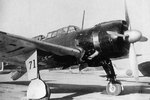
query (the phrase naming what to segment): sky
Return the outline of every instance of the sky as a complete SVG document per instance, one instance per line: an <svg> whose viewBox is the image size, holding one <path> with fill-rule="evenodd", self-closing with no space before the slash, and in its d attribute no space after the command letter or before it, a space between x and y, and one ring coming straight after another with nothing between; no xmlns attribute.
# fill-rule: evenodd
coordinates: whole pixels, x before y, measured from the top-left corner
<svg viewBox="0 0 150 100"><path fill-rule="evenodd" d="M83 14L83 10L85 10L85 21L84 28L92 27L93 26L101 22L118 19L124 19L124 7L123 0L0 0L0 30L15 34L21 35L27 37L32 37L41 34L45 34L50 31L52 31L65 26L71 25L75 25L79 27L81 27L82 18Z"/></svg>
<svg viewBox="0 0 150 100"><path fill-rule="evenodd" d="M45 34L50 31L52 31L65 26L71 25L75 25L79 27L81 27L82 18L83 12L84 9L85 11L85 21L84 28L88 28L93 26L98 23L108 21L121 19L125 19L124 6L124 0L0 0L0 30L15 34L21 35L27 37L32 37L41 34ZM148 12L149 12L150 9L149 4L150 6L150 1L148 0L126 0L132 27L134 29L139 29L143 31L148 31L142 28L144 28L148 29L149 25L148 21L146 20L150 20L150 16Z"/></svg>

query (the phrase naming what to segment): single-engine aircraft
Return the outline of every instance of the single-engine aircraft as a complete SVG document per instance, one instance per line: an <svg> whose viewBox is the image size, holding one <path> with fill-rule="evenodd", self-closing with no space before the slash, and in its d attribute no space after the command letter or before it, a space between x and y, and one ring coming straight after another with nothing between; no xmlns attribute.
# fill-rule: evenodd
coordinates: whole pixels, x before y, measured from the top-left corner
<svg viewBox="0 0 150 100"><path fill-rule="evenodd" d="M10 34L6 32L0 32L0 61L9 63L2 67L3 70L5 67L18 66L18 70L11 76L14 81L20 77L27 71L29 80L31 80L27 92L27 98L34 99L38 99L49 98L50 94L50 90L47 86L45 82L40 78L39 69L53 68L60 67L67 68L73 65L79 65L80 70L85 67L85 64L96 67L103 66L108 78L109 82L106 88L107 93L111 95L118 95L122 92L123 88L120 82L116 80L116 76L112 65L111 58L118 58L126 56L129 54L129 58L131 62L131 66L135 68L133 71L136 78L138 77L137 70L137 65L136 56L134 48L134 43L140 41L144 41L141 32L137 30L132 30L130 24L130 20L128 14L127 8L125 5L125 20L116 20L105 22L98 24L91 28L81 30L77 27L72 25L48 33L47 36L41 35L35 37L31 39L16 35Z"/></svg>

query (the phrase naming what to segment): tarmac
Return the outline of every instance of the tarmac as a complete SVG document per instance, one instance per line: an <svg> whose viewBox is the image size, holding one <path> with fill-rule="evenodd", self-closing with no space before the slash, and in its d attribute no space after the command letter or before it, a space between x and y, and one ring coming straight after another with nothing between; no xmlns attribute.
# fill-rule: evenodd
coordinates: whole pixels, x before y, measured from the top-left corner
<svg viewBox="0 0 150 100"><path fill-rule="evenodd" d="M77 70L73 70L71 73L69 70L56 70L52 71L46 70L42 70L44 71L40 71L42 79L47 83L50 88L52 93L50 97L50 100L150 100L150 77L141 77L140 76L139 81L136 82L133 78L127 77L119 77L118 75L117 79L121 81L123 86L124 86L124 90L121 95L117 96L107 95L105 89L108 82L107 80L106 82L105 72L101 70L102 71L92 70L88 71L84 71L81 75ZM0 75L0 100L25 100L26 96L26 92L29 84L31 82L27 80L27 75L26 73L23 77L16 81L12 81L10 78L11 74L4 74Z"/></svg>

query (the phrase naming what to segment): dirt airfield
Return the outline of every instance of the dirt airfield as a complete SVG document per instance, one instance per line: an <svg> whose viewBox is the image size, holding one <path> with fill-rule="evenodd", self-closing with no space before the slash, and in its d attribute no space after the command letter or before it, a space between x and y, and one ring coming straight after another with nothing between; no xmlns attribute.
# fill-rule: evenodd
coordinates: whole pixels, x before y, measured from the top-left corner
<svg viewBox="0 0 150 100"><path fill-rule="evenodd" d="M99 71L95 70L85 71L81 74L79 74L78 70L72 70L72 74L69 70L56 70L54 71L44 70L40 72L41 74L42 79L50 86L52 94L51 95L50 100L128 100L150 100L150 77L140 77L139 81L135 82L133 78L123 77L118 77L117 79L121 81L123 86L124 86L124 90L122 94L118 96L111 96L106 94L105 87L106 86L108 82L107 82L105 77L100 77L105 75L105 71ZM0 100L25 100L26 98L26 93L28 86L30 82L27 79L27 75L26 73L23 77L16 81L12 81L10 78L11 74L4 74L0 75Z"/></svg>

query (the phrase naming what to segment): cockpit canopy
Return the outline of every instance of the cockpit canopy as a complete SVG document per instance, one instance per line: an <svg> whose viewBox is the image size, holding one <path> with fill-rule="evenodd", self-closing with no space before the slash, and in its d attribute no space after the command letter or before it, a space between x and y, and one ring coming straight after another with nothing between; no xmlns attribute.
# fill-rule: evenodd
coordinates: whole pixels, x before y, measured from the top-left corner
<svg viewBox="0 0 150 100"><path fill-rule="evenodd" d="M46 36L42 35L39 35L35 37L33 37L33 39L41 41L42 40L49 38L51 38L65 34L69 34L70 33L79 31L81 29L79 27L72 25L68 25L70 26L64 27L54 31L48 32Z"/></svg>
<svg viewBox="0 0 150 100"><path fill-rule="evenodd" d="M70 26L61 28L57 30L47 33L47 34L46 38L50 38L54 37L58 35L67 34L81 30L79 28L79 27L71 25Z"/></svg>

